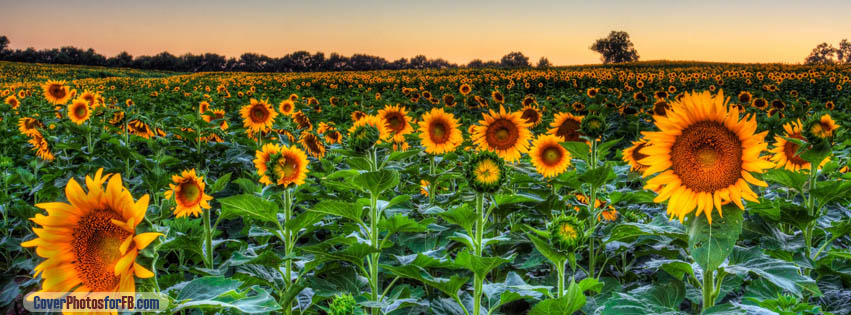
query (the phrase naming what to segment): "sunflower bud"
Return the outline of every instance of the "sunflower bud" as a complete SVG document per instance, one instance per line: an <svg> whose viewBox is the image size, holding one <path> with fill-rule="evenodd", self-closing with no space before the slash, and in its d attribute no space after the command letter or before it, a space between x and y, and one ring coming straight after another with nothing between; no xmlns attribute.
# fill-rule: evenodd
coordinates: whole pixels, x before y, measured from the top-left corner
<svg viewBox="0 0 851 315"><path fill-rule="evenodd" d="M560 215L550 223L549 228L551 243L560 250L566 252L572 252L578 249L583 239L582 233L584 229L582 222L574 216L566 215Z"/></svg>
<svg viewBox="0 0 851 315"><path fill-rule="evenodd" d="M344 315L363 314L363 310L358 306L354 298L351 294L347 294L343 295L339 295L335 296L329 304L329 314L334 315Z"/></svg>
<svg viewBox="0 0 851 315"><path fill-rule="evenodd" d="M581 129L582 133L593 139L600 138L603 134L607 128L606 123L605 117L599 114L591 114L582 119L580 130Z"/></svg>
<svg viewBox="0 0 851 315"><path fill-rule="evenodd" d="M805 135L808 141L815 143L821 140L825 140L830 141L839 127L831 117L829 114L823 114L820 118L811 120L807 125L805 129Z"/></svg>
<svg viewBox="0 0 851 315"><path fill-rule="evenodd" d="M364 125L359 127L352 131L346 142L349 149L357 152L362 153L371 148L379 139L379 130L371 125Z"/></svg>
<svg viewBox="0 0 851 315"><path fill-rule="evenodd" d="M506 179L504 161L496 154L492 152L486 151L474 155L466 166L465 175L470 186L478 193L493 193L499 190L500 186L504 183Z"/></svg>

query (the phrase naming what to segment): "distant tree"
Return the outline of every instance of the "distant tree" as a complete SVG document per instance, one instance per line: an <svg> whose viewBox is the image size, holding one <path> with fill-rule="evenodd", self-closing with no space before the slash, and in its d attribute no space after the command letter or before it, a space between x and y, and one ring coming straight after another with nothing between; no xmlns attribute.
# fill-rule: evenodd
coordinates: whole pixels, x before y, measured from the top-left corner
<svg viewBox="0 0 851 315"><path fill-rule="evenodd" d="M501 66L502 64L496 61L491 60L484 63L483 66L485 68L497 68Z"/></svg>
<svg viewBox="0 0 851 315"><path fill-rule="evenodd" d="M410 59L409 64L409 68L412 69L425 69L427 66L428 60L426 56L422 55L418 55Z"/></svg>
<svg viewBox="0 0 851 315"><path fill-rule="evenodd" d="M392 62L391 62L387 65L387 69L393 70L406 69L410 66L407 59L405 58L401 58Z"/></svg>
<svg viewBox="0 0 851 315"><path fill-rule="evenodd" d="M529 62L529 58L524 55L520 52L512 52L502 57L500 64L502 67L511 68L527 68L531 66Z"/></svg>
<svg viewBox="0 0 851 315"><path fill-rule="evenodd" d="M833 46L825 42L823 42L814 48L809 56L805 60L805 64L813 65L814 64L832 64L836 62L835 58L837 51Z"/></svg>
<svg viewBox="0 0 851 315"><path fill-rule="evenodd" d="M348 58L344 56L340 55L336 53L332 53L330 57L326 59L322 70L331 71L338 71L349 70L348 65Z"/></svg>
<svg viewBox="0 0 851 315"><path fill-rule="evenodd" d="M131 67L133 63L133 56L128 53L128 52L124 51L113 57L107 59L107 66L114 67Z"/></svg>
<svg viewBox="0 0 851 315"><path fill-rule="evenodd" d="M552 67L552 65L549 60L545 57L541 57L538 62L536 67L540 69L544 69Z"/></svg>
<svg viewBox="0 0 851 315"><path fill-rule="evenodd" d="M8 46L10 42L6 36L0 36L0 54L1 56Z"/></svg>
<svg viewBox="0 0 851 315"><path fill-rule="evenodd" d="M480 59L475 59L471 61L470 61L467 66L469 68L483 68L484 66L484 62Z"/></svg>
<svg viewBox="0 0 851 315"><path fill-rule="evenodd" d="M851 64L851 43L847 39L843 39L839 44L839 46L836 50L837 61L844 64Z"/></svg>
<svg viewBox="0 0 851 315"><path fill-rule="evenodd" d="M623 31L613 31L607 36L609 37L598 39L590 48L590 49L601 54L601 60L605 63L635 62L639 60L639 56L632 43L629 38L629 34Z"/></svg>

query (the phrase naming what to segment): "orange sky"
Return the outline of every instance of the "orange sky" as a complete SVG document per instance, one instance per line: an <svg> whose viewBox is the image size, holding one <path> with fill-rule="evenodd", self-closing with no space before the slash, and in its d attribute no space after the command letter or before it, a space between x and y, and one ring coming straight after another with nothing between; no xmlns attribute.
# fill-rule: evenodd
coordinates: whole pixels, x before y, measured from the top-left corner
<svg viewBox="0 0 851 315"><path fill-rule="evenodd" d="M390 60L422 54L464 64L475 58L495 60L511 51L522 51L534 64L541 55L558 65L599 63L599 55L587 49L595 39L606 36L610 30L623 30L629 33L642 60L665 59L740 62L801 62L817 44L826 41L835 45L843 38L851 38L851 20L841 15L851 11L851 1L660 1L596 1L592 3L565 1L477 1L460 4L452 1L305 1L124 1L36 1L14 2L0 0L0 34L10 37L12 48L53 48L68 45L93 49L109 57L123 50L135 55L152 55L166 50L174 54L212 52L234 57L249 51L276 57L298 50L336 52L346 55L361 53L381 56Z"/></svg>

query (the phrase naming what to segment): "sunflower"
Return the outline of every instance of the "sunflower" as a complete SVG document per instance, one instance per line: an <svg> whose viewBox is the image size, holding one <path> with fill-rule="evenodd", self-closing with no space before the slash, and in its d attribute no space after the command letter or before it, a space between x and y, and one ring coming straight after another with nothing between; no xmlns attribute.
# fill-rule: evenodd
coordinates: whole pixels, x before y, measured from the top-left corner
<svg viewBox="0 0 851 315"><path fill-rule="evenodd" d="M411 125L411 118L407 115L407 111L405 107L387 105L383 109L378 112L378 116L385 122L387 127L391 132L393 136L393 141L398 142L404 141L404 136L414 131Z"/></svg>
<svg viewBox="0 0 851 315"><path fill-rule="evenodd" d="M80 96L79 98L85 100L90 108L94 108L97 107L98 103L98 95L95 93L91 91L87 90L85 90Z"/></svg>
<svg viewBox="0 0 851 315"><path fill-rule="evenodd" d="M768 107L768 103L765 99L761 98L755 98L752 103L752 106L758 109L763 110Z"/></svg>
<svg viewBox="0 0 851 315"><path fill-rule="evenodd" d="M131 99L126 99L125 104L125 105L129 107L130 106L134 106L135 104L133 100Z"/></svg>
<svg viewBox="0 0 851 315"><path fill-rule="evenodd" d="M666 116L666 112L670 109L670 107L667 102L663 100L660 100L655 103L654 102L653 110L653 114L655 115L662 116Z"/></svg>
<svg viewBox="0 0 851 315"><path fill-rule="evenodd" d="M165 198L169 201L173 195L177 205L174 211L175 217L180 218L186 216L199 216L204 210L212 208L208 202L214 198L205 193L205 184L203 176L197 176L194 168L190 170L185 170L179 175L176 174L171 177L174 184L169 184L171 190L165 191Z"/></svg>
<svg viewBox="0 0 851 315"><path fill-rule="evenodd" d="M89 119L91 112L88 103L84 99L78 98L73 101L68 105L67 109L67 113L70 120L76 124L80 125Z"/></svg>
<svg viewBox="0 0 851 315"><path fill-rule="evenodd" d="M791 171L806 170L810 170L811 164L797 155L800 146L794 142L786 140L786 138L792 138L802 140L806 140L802 134L803 126L800 120L788 123L783 126L785 131L785 138L780 136L775 136L775 141L774 148L769 151L774 154L770 158L779 168L781 167ZM829 161L829 158L825 158L825 160L819 165L820 167Z"/></svg>
<svg viewBox="0 0 851 315"><path fill-rule="evenodd" d="M462 95L467 96L471 91L471 86L468 84L464 83L459 87L459 91Z"/></svg>
<svg viewBox="0 0 851 315"><path fill-rule="evenodd" d="M561 214L549 224L548 228L550 235L550 239L554 246L562 251L569 252L573 252L584 242L583 238L584 234L584 224L574 216Z"/></svg>
<svg viewBox="0 0 851 315"><path fill-rule="evenodd" d="M534 105L526 105L519 111L522 113L521 116L526 122L530 124L530 128L534 127L540 124L542 120L542 116L540 110Z"/></svg>
<svg viewBox="0 0 851 315"><path fill-rule="evenodd" d="M556 177L565 171L570 164L570 155L565 148L561 146L560 142L561 138L557 136L549 134L541 134L533 141L531 150L529 153L532 163L538 172L545 177Z"/></svg>
<svg viewBox="0 0 851 315"><path fill-rule="evenodd" d="M493 152L485 151L477 154L466 164L465 175L470 186L478 193L493 193L497 191L506 180L505 167L503 159Z"/></svg>
<svg viewBox="0 0 851 315"><path fill-rule="evenodd" d="M50 150L48 143L40 132L36 132L29 135L30 139L27 141L33 146L32 150L36 152L36 156L46 161L54 161L55 157Z"/></svg>
<svg viewBox="0 0 851 315"><path fill-rule="evenodd" d="M631 170L638 172L642 172L650 166L638 162L648 156L640 152L642 149L646 148L648 144L647 140L642 138L642 139L632 142L632 146L623 150L622 154L623 156L622 158L624 162L626 162L631 166Z"/></svg>
<svg viewBox="0 0 851 315"><path fill-rule="evenodd" d="M336 144L341 143L341 140L342 136L340 132L336 130L331 130L324 133L325 142L329 144Z"/></svg>
<svg viewBox="0 0 851 315"><path fill-rule="evenodd" d="M42 85L44 96L46 100L55 105L61 105L67 103L71 99L72 95L70 91L69 92L69 87L65 85L65 81L59 81L49 80Z"/></svg>
<svg viewBox="0 0 851 315"><path fill-rule="evenodd" d="M493 100L497 103L500 104L504 104L505 100L503 95L501 92L497 91L492 91L491 95Z"/></svg>
<svg viewBox="0 0 851 315"><path fill-rule="evenodd" d="M575 116L570 113L557 113L554 118L554 120L551 124L548 133L561 137L565 141L581 141L581 135L580 128L583 116Z"/></svg>
<svg viewBox="0 0 851 315"><path fill-rule="evenodd" d="M33 134L40 133L38 129L42 129L46 126L42 122L37 119L29 117L23 117L19 119L18 127L19 125L19 130L21 134L29 136Z"/></svg>
<svg viewBox="0 0 851 315"><path fill-rule="evenodd" d="M286 99L279 104L279 110L280 114L287 116L291 115L293 113L295 106L294 101L291 99Z"/></svg>
<svg viewBox="0 0 851 315"><path fill-rule="evenodd" d="M5 98L5 102L6 104L11 106L12 109L18 109L20 102L16 96L14 95L12 95Z"/></svg>
<svg viewBox="0 0 851 315"><path fill-rule="evenodd" d="M220 124L219 126L221 130L226 130L230 127L229 126L226 119L225 118L225 111L221 109L215 109L211 110L208 110L214 114L212 115L202 115L203 120L209 123L210 123L215 120L221 120Z"/></svg>
<svg viewBox="0 0 851 315"><path fill-rule="evenodd" d="M210 111L210 106L209 102L205 101L201 101L199 105L199 109L198 110L200 114L203 114L209 111Z"/></svg>
<svg viewBox="0 0 851 315"><path fill-rule="evenodd" d="M326 149L324 145L320 139L317 135L310 132L304 131L299 138L299 142L309 155L315 158L320 159L324 157Z"/></svg>
<svg viewBox="0 0 851 315"><path fill-rule="evenodd" d="M428 188L430 184L430 182L424 179L420 181L420 194L427 197L429 196Z"/></svg>
<svg viewBox="0 0 851 315"><path fill-rule="evenodd" d="M835 107L835 103L832 101L827 101L825 104L825 108L828 110L833 110ZM13 108L16 108L14 105Z"/></svg>
<svg viewBox="0 0 851 315"><path fill-rule="evenodd" d="M454 151L463 142L463 138L458 121L452 113L447 113L441 108L433 108L432 110L424 114L419 124L419 136L426 152L430 154L441 154Z"/></svg>
<svg viewBox="0 0 851 315"><path fill-rule="evenodd" d="M773 166L770 162L759 158L760 153L768 146L763 141L767 131L754 135L757 126L754 116L740 121L738 109L732 107L729 111L722 91L713 97L709 92L687 94L683 99L672 104L673 109L667 117L656 116L656 125L661 131L643 133L650 144L640 152L648 156L638 162L649 166L644 172L644 177L662 172L646 182L646 187L662 187L654 202L669 200L667 210L670 217L677 216L681 221L697 207L697 215L704 213L711 224L713 206L721 214L722 201L731 201L744 210L741 198L758 203L757 196L747 183L767 187L765 182L752 177L751 172L760 173Z"/></svg>
<svg viewBox="0 0 851 315"><path fill-rule="evenodd" d="M752 97L751 93L747 91L743 91L738 94L737 99L738 99L738 103L744 105L750 105L751 102L753 98Z"/></svg>
<svg viewBox="0 0 851 315"><path fill-rule="evenodd" d="M376 144L379 144L392 138L391 132L387 127L387 125L380 117L372 115L368 115L354 123L348 130L348 141L350 141L356 151L362 151Z"/></svg>
<svg viewBox="0 0 851 315"><path fill-rule="evenodd" d="M276 180L277 185L287 188L290 184L297 185L304 184L306 176L308 172L307 167L308 161L305 152L295 147L291 147L283 146L271 165L271 172Z"/></svg>
<svg viewBox="0 0 851 315"><path fill-rule="evenodd" d="M443 96L443 100L444 104L448 107L453 107L456 105L455 96L451 94L444 94Z"/></svg>
<svg viewBox="0 0 851 315"><path fill-rule="evenodd" d="M829 114L825 114L811 124L809 131L811 134L819 138L829 138L833 136L834 131L838 129L839 127L831 117Z"/></svg>
<svg viewBox="0 0 851 315"><path fill-rule="evenodd" d="M299 96L297 94L293 93L287 98L291 101L294 102L299 99Z"/></svg>
<svg viewBox="0 0 851 315"><path fill-rule="evenodd" d="M243 118L244 127L253 131L267 131L271 128L278 113L274 111L268 103L268 101L259 101L254 98L250 99L250 104L243 106L240 111Z"/></svg>
<svg viewBox="0 0 851 315"><path fill-rule="evenodd" d="M785 109L786 105L783 101L779 99L776 99L771 102L771 107L775 109L781 110Z"/></svg>
<svg viewBox="0 0 851 315"><path fill-rule="evenodd" d="M362 118L366 117L367 116L364 112L356 110L351 113L351 116L350 116L353 122L356 122Z"/></svg>
<svg viewBox="0 0 851 315"><path fill-rule="evenodd" d="M133 134L146 139L150 139L154 134L153 132L147 124L139 120L132 120L128 122L127 126L131 134Z"/></svg>
<svg viewBox="0 0 851 315"><path fill-rule="evenodd" d="M87 193L72 177L64 189L68 203L61 202L39 203L36 207L46 210L48 215L36 214L31 220L43 227L33 229L38 238L20 244L24 247L35 247L38 255L47 259L34 268L35 276L41 275L43 280L40 292L135 292L135 278L151 278L154 274L136 262L137 253L163 234L153 232L136 234L136 226L143 221L150 197L145 195L135 201L118 174L103 176L103 169L99 169L93 177L86 177ZM102 187L107 180L106 190Z"/></svg>
<svg viewBox="0 0 851 315"><path fill-rule="evenodd" d="M481 150L491 151L496 152L499 156L507 161L512 162L518 160L522 153L528 152L531 135L529 128L530 124L523 119L521 112L506 112L504 106L501 105L498 113L492 110L487 114L483 113L483 118L475 128L472 137L473 142L477 144Z"/></svg>
<svg viewBox="0 0 851 315"><path fill-rule="evenodd" d="M595 88L589 88L586 90L586 94L589 98L593 98L596 97L599 93L599 89Z"/></svg>

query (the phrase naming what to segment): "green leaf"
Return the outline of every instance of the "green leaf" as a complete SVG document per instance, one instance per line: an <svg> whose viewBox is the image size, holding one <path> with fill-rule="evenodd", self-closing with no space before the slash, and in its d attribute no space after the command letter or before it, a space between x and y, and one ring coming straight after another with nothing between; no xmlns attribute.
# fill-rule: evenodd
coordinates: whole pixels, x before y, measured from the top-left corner
<svg viewBox="0 0 851 315"><path fill-rule="evenodd" d="M456 256L455 263L456 264L469 270L481 278L483 278L495 268L502 264L513 261L513 256L509 257L508 259L500 257L480 257L473 255L466 251L462 251Z"/></svg>
<svg viewBox="0 0 851 315"><path fill-rule="evenodd" d="M646 265L647 268L659 269L660 268L675 278L679 280L683 280L683 276L687 274L691 276L692 278L696 278L692 265L684 261L680 260L661 260L653 260L649 261Z"/></svg>
<svg viewBox="0 0 851 315"><path fill-rule="evenodd" d="M683 282L675 280L664 283L658 283L654 285L647 285L632 290L627 293L614 292L612 297L607 300L604 305L600 313L605 315L610 314L614 315L627 314L633 315L656 314L677 315L686 313L679 311L679 306L685 298L685 288Z"/></svg>
<svg viewBox="0 0 851 315"><path fill-rule="evenodd" d="M298 232L302 229L309 227L320 221L324 217L325 213L320 212L316 211L307 211L300 214L286 222L285 223L285 227L290 230Z"/></svg>
<svg viewBox="0 0 851 315"><path fill-rule="evenodd" d="M212 186L210 190L211 194L220 192L221 191L226 187L226 185L230 183L230 178L231 180L232 173L228 173L223 176L219 177Z"/></svg>
<svg viewBox="0 0 851 315"><path fill-rule="evenodd" d="M663 236L671 238L678 239L685 241L688 237L681 225L669 222L667 218L660 216L655 218L649 223L621 223L612 229L610 236L604 240L605 244L614 241L629 242L641 236Z"/></svg>
<svg viewBox="0 0 851 315"><path fill-rule="evenodd" d="M562 265L568 260L568 256L560 252L547 241L542 239L535 235L529 232L525 233L538 251L551 262L555 265Z"/></svg>
<svg viewBox="0 0 851 315"><path fill-rule="evenodd" d="M408 151L395 151L390 154L387 158L386 162L403 160L414 156L420 153L420 150L410 150Z"/></svg>
<svg viewBox="0 0 851 315"><path fill-rule="evenodd" d="M727 303L713 306L703 312L702 315L738 315L742 314L765 315L773 315L777 313L759 306L742 304L731 302L732 303Z"/></svg>
<svg viewBox="0 0 851 315"><path fill-rule="evenodd" d="M518 203L533 202L541 202L545 201L538 196L530 194L522 193L516 193L518 194L501 195L503 194L494 195L494 199L497 206L501 206Z"/></svg>
<svg viewBox="0 0 851 315"><path fill-rule="evenodd" d="M588 170L582 174L578 177L579 181L590 184L594 187L600 187L606 183L610 179L614 178L615 176L612 168L608 163L603 166Z"/></svg>
<svg viewBox="0 0 851 315"><path fill-rule="evenodd" d="M444 212L438 213L439 216L448 222L462 227L466 230L468 234L472 234L472 227L476 219L476 215L471 207L467 204L463 204L463 205L456 207Z"/></svg>
<svg viewBox="0 0 851 315"><path fill-rule="evenodd" d="M370 192L373 194L378 195L385 191L394 187L399 183L400 175L396 170L384 170L362 173L354 178L354 183L366 191Z"/></svg>
<svg viewBox="0 0 851 315"><path fill-rule="evenodd" d="M546 299L536 304L529 313L529 315L548 315L552 314L569 315L574 313L581 309L586 303L586 298L581 287L571 280L564 296L556 299Z"/></svg>
<svg viewBox="0 0 851 315"><path fill-rule="evenodd" d="M395 266L385 265L381 265L382 269L387 271L394 275L399 277L417 280L438 290L451 297L455 297L458 295L458 291L466 284L469 278L460 276L453 274L449 279L441 278L432 278L423 268L412 265Z"/></svg>
<svg viewBox="0 0 851 315"><path fill-rule="evenodd" d="M590 160L590 148L585 142L573 141L568 142L562 142L561 145L570 153L571 157L582 160L586 162Z"/></svg>
<svg viewBox="0 0 851 315"><path fill-rule="evenodd" d="M710 225L706 217L690 216L689 238L688 242L690 254L701 267L704 271L717 269L727 258L733 250L736 242L742 230L743 212L734 205L728 204L722 208L724 214L723 218L718 216L718 212L712 211L713 221Z"/></svg>
<svg viewBox="0 0 851 315"><path fill-rule="evenodd" d="M378 225L379 229L388 231L391 234L402 232L409 233L424 232L428 231L428 225L433 223L434 219L430 218L419 222L401 214L397 213L398 214L380 221Z"/></svg>
<svg viewBox="0 0 851 315"><path fill-rule="evenodd" d="M744 277L751 273L755 274L782 289L794 294L798 297L802 297L803 291L807 291L812 294L820 296L821 294L814 280L806 276L801 275L801 269L793 263L771 257L765 254L758 248L748 248L736 247L730 256L728 266L724 267L725 272L738 275Z"/></svg>
<svg viewBox="0 0 851 315"><path fill-rule="evenodd" d="M770 182L774 182L779 184L793 189L798 192L802 192L804 185L808 180L808 175L801 172L795 172L784 169L772 169L763 174L763 179Z"/></svg>
<svg viewBox="0 0 851 315"><path fill-rule="evenodd" d="M845 200L851 198L851 181L823 181L817 183L816 188L811 191L811 193L816 199L820 208L834 200L838 199L841 200Z"/></svg>
<svg viewBox="0 0 851 315"><path fill-rule="evenodd" d="M265 222L277 222L277 217L278 207L276 203L266 200L254 195L246 194L217 199L221 206L221 216L225 219L231 219L239 217L246 217Z"/></svg>
<svg viewBox="0 0 851 315"><path fill-rule="evenodd" d="M178 295L177 300L181 301L176 308L171 311L178 312L183 309L192 308L211 308L215 309L224 308L229 308L242 313L266 313L278 310L281 308L272 296L262 288L256 286L245 290L239 290L241 282L236 280L222 277L201 277L193 280L184 286Z"/></svg>
<svg viewBox="0 0 851 315"><path fill-rule="evenodd" d="M582 292L591 291L595 292L596 293L600 293L604 286L604 283L594 278L585 278L578 283L578 285Z"/></svg>
<svg viewBox="0 0 851 315"><path fill-rule="evenodd" d="M332 200L323 200L318 203L308 210L330 215L343 217L351 220L357 223L363 224L362 218L363 214L363 208L354 205L350 203Z"/></svg>
<svg viewBox="0 0 851 315"><path fill-rule="evenodd" d="M228 261L231 266L237 266L245 264L254 264L261 265L274 268L278 268L284 260L281 256L275 253L271 250L266 250L258 255L248 256L242 254L238 252L235 252Z"/></svg>

